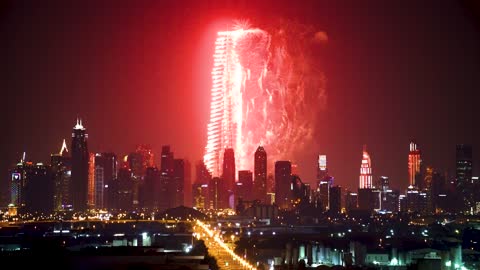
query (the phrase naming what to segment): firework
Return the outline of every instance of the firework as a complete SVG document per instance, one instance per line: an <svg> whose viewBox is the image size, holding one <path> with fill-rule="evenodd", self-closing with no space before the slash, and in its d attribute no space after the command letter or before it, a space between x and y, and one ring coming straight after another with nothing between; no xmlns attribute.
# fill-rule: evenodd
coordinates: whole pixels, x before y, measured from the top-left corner
<svg viewBox="0 0 480 270"><path fill-rule="evenodd" d="M248 22L243 21L235 25L234 30L218 32L213 58L210 121L207 128L207 144L205 149L204 162L210 172L215 176L221 176L221 159L225 148L234 148L237 169L253 169L253 152L260 145L264 145L268 153L269 161L291 158L311 140L314 129L315 118L319 108L323 107L325 82L323 74L309 61L309 49L318 37L318 33L307 27L301 27L294 25L284 28L272 29L268 31L256 28L245 28L250 26Z"/></svg>

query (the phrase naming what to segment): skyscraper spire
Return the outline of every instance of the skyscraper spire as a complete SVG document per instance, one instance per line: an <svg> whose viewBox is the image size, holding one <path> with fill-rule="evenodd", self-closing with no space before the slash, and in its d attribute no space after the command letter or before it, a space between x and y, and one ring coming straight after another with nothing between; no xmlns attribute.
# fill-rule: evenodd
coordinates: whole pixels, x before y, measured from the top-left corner
<svg viewBox="0 0 480 270"><path fill-rule="evenodd" d="M83 127L81 117L80 119L77 115L76 124L74 127L75 130L79 130L80 129L84 130L85 128Z"/></svg>
<svg viewBox="0 0 480 270"><path fill-rule="evenodd" d="M63 143L60 151L59 154L63 156L64 152L64 151L68 153L67 144L66 146L66 141L67 140L63 139Z"/></svg>

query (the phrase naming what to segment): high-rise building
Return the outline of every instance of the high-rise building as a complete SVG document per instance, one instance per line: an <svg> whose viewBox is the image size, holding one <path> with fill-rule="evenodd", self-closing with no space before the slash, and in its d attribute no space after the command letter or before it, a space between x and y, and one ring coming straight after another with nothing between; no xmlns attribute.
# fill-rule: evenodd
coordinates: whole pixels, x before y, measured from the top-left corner
<svg viewBox="0 0 480 270"><path fill-rule="evenodd" d="M362 189L369 189L373 188L372 177L372 170L371 159L369 154L366 149L366 145L364 145L363 150L362 161L360 171L360 179L359 188Z"/></svg>
<svg viewBox="0 0 480 270"><path fill-rule="evenodd" d="M190 160L189 162L186 158L184 161L184 181L183 185L184 189L183 204L184 205L188 207L192 207L192 203L190 198L192 198L192 170Z"/></svg>
<svg viewBox="0 0 480 270"><path fill-rule="evenodd" d="M358 189L358 209L366 211L373 211L377 205L376 200L378 200L378 194L376 194L375 189L370 188L367 188L363 189Z"/></svg>
<svg viewBox="0 0 480 270"><path fill-rule="evenodd" d="M378 188L383 191L381 192L387 192L385 191L389 190L389 177L385 176L380 176L379 181Z"/></svg>
<svg viewBox="0 0 480 270"><path fill-rule="evenodd" d="M416 180L418 177L419 172L420 174L421 164L421 153L416 143L411 141L410 146L410 151L408 157L408 169L409 185L415 187L413 186L417 186Z"/></svg>
<svg viewBox="0 0 480 270"><path fill-rule="evenodd" d="M351 212L352 210L356 210L358 207L358 193L351 192L347 192L345 200L345 206L347 213Z"/></svg>
<svg viewBox="0 0 480 270"><path fill-rule="evenodd" d="M329 209L330 195L330 188L333 186L334 178L328 175L325 175L323 179L319 181L319 184L317 188L319 199L321 204L320 206L322 211L325 211Z"/></svg>
<svg viewBox="0 0 480 270"><path fill-rule="evenodd" d="M193 205L194 208L199 209L208 209L209 207L209 198L208 196L209 188L208 184L204 184L194 183L192 187Z"/></svg>
<svg viewBox="0 0 480 270"><path fill-rule="evenodd" d="M196 165L196 177L195 182L192 187L192 200L193 206L199 209L203 209L210 208L209 201L208 186L212 178L210 173L205 165L203 161L198 161Z"/></svg>
<svg viewBox="0 0 480 270"><path fill-rule="evenodd" d="M149 145L143 144L139 144L134 152L129 154L128 157L129 166L132 171L132 176L134 188L133 191L133 199L134 207L136 208L140 207L141 201L140 195L142 187L144 183L144 179L146 172L146 168L154 166L154 156L153 151Z"/></svg>
<svg viewBox="0 0 480 270"><path fill-rule="evenodd" d="M327 156L325 155L319 155L318 157L317 176L317 181L318 183L324 179L328 175L327 162Z"/></svg>
<svg viewBox="0 0 480 270"><path fill-rule="evenodd" d="M174 159L174 164L173 181L172 185L174 188L174 203L173 207L177 207L183 205L184 205L184 201L185 179L185 161L182 159Z"/></svg>
<svg viewBox="0 0 480 270"><path fill-rule="evenodd" d="M213 177L210 182L208 186L209 190L209 198L210 202L209 203L210 209L224 209L229 208L229 202L228 200L229 194L226 188L225 181L222 179L218 177Z"/></svg>
<svg viewBox="0 0 480 270"><path fill-rule="evenodd" d="M333 186L329 188L331 189L330 190L329 195L330 193L329 200L329 213L334 214L339 214L341 211L341 187L339 186Z"/></svg>
<svg viewBox="0 0 480 270"><path fill-rule="evenodd" d="M109 190L113 181L117 176L117 156L113 153L96 153L95 156L95 207L99 209L110 208L110 200L111 202L110 194L111 194Z"/></svg>
<svg viewBox="0 0 480 270"><path fill-rule="evenodd" d="M475 207L475 191L473 187L472 178L472 146L464 144L458 144L456 147L456 186L460 196L462 199L461 205L460 205L462 212L472 212Z"/></svg>
<svg viewBox="0 0 480 270"><path fill-rule="evenodd" d="M265 150L262 146L259 146L255 152L254 157L254 189L249 190L249 192L253 192L254 196L254 199L261 200L259 201L265 202L267 193L267 154Z"/></svg>
<svg viewBox="0 0 480 270"><path fill-rule="evenodd" d="M125 211L129 211L133 210L133 184L132 173L131 169L126 166L122 166L118 171L117 179L113 182L114 200L114 208L118 210Z"/></svg>
<svg viewBox="0 0 480 270"><path fill-rule="evenodd" d="M26 202L26 196L25 191L27 184L29 181L28 177L31 175L30 172L33 168L33 163L25 161L25 152L20 161L10 172L10 203L21 210L25 206Z"/></svg>
<svg viewBox="0 0 480 270"><path fill-rule="evenodd" d="M96 200L95 202L96 196L95 197L96 193L95 172L95 154L93 153L89 153L88 174L88 183L87 202L89 209L94 209L96 204ZM103 179L101 179L102 181L103 183Z"/></svg>
<svg viewBox="0 0 480 270"><path fill-rule="evenodd" d="M82 120L77 118L77 122L73 129L72 136L72 144L71 146L72 164L70 192L74 211L83 211L87 210L88 184L89 162L89 155L87 143L88 135L86 132L86 128L82 125Z"/></svg>
<svg viewBox="0 0 480 270"><path fill-rule="evenodd" d="M233 191L235 184L236 171L235 164L235 159L234 150L231 148L226 148L224 152L223 162L222 179L225 182L227 190Z"/></svg>
<svg viewBox="0 0 480 270"><path fill-rule="evenodd" d="M290 207L291 177L291 161L276 161L275 164L275 203L279 208L286 209Z"/></svg>
<svg viewBox="0 0 480 270"><path fill-rule="evenodd" d="M47 166L42 163L37 163L27 174L28 181L25 188L25 210L29 213L42 213L47 214L53 212L54 202L54 179L52 175L50 166Z"/></svg>
<svg viewBox="0 0 480 270"><path fill-rule="evenodd" d="M250 201L257 198L253 193L253 175L251 171L247 170L240 170L242 171L238 171L238 180L237 187L235 191L235 198L238 203L239 198L244 200L242 201Z"/></svg>
<svg viewBox="0 0 480 270"><path fill-rule="evenodd" d="M71 179L71 159L68 153L65 138L64 140L60 152L51 155L51 166L52 172L54 179L54 211L60 211L71 210L72 205L71 198L69 190Z"/></svg>
<svg viewBox="0 0 480 270"><path fill-rule="evenodd" d="M144 187L143 191L143 206L147 209L151 211L158 209L158 191L160 182L160 178L161 174L157 167L148 167L146 171Z"/></svg>
<svg viewBox="0 0 480 270"><path fill-rule="evenodd" d="M170 146L167 145L162 147L161 158L161 167L160 171L161 175L160 177L159 194L159 210L163 211L170 208L173 208L175 204L175 196L176 186L174 180L174 154L170 150Z"/></svg>

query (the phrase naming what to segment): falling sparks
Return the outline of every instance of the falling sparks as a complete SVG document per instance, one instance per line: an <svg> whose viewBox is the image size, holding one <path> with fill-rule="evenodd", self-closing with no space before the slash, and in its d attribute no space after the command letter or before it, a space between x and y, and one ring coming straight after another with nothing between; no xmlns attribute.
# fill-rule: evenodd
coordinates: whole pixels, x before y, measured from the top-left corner
<svg viewBox="0 0 480 270"><path fill-rule="evenodd" d="M269 153L269 160L288 159L311 140L314 129L315 118L318 114L318 109L323 107L325 95L325 79L322 73L310 64L307 50L308 44L314 44L316 32L307 27L289 26L285 29L270 32L260 29L251 27L248 21L238 21L232 31L222 31L217 33L213 58L210 116L210 121L207 127L207 144L205 148L204 163L213 176L221 176L221 164L224 148L234 148L236 167L242 170L253 168L253 154L258 145L264 145Z"/></svg>

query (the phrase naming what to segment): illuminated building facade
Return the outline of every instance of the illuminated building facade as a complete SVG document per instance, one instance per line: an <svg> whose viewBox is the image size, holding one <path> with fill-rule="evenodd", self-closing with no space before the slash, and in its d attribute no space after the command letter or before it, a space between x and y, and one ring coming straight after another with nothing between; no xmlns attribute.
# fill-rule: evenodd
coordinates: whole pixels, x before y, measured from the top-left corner
<svg viewBox="0 0 480 270"><path fill-rule="evenodd" d="M29 181L28 177L30 174L30 172L33 168L33 163L25 161L25 152L22 158L18 164L10 171L10 203L16 207L20 209L25 206L25 191L27 184Z"/></svg>
<svg viewBox="0 0 480 270"><path fill-rule="evenodd" d="M318 183L324 179L328 174L327 163L327 156L325 155L319 155L318 157L317 176L317 181Z"/></svg>
<svg viewBox="0 0 480 270"><path fill-rule="evenodd" d="M420 172L421 166L421 153L416 143L411 141L410 146L410 151L408 157L408 169L409 185L413 187L417 186L417 182L416 179L417 179Z"/></svg>
<svg viewBox="0 0 480 270"><path fill-rule="evenodd" d="M88 191L87 202L89 209L94 209L96 204L95 201L95 193L96 188L95 177L95 154L93 153L89 153L88 172ZM102 180L103 183L103 177L101 180Z"/></svg>
<svg viewBox="0 0 480 270"><path fill-rule="evenodd" d="M359 188L362 189L369 189L373 188L372 177L372 170L371 159L369 154L366 149L366 146L364 146L363 151L361 166L360 171Z"/></svg>
<svg viewBox="0 0 480 270"><path fill-rule="evenodd" d="M254 157L254 188L249 189L249 192L254 192L254 198L263 202L267 201L266 200L267 190L267 154L265 150L262 146L259 146L255 152Z"/></svg>
<svg viewBox="0 0 480 270"><path fill-rule="evenodd" d="M88 136L86 129L82 124L82 120L78 119L75 126L74 126L72 134L72 142L71 149L72 161L71 184L70 194L71 196L74 210L79 212L87 210L88 185L89 181L88 177L89 175L89 155L87 142Z"/></svg>

